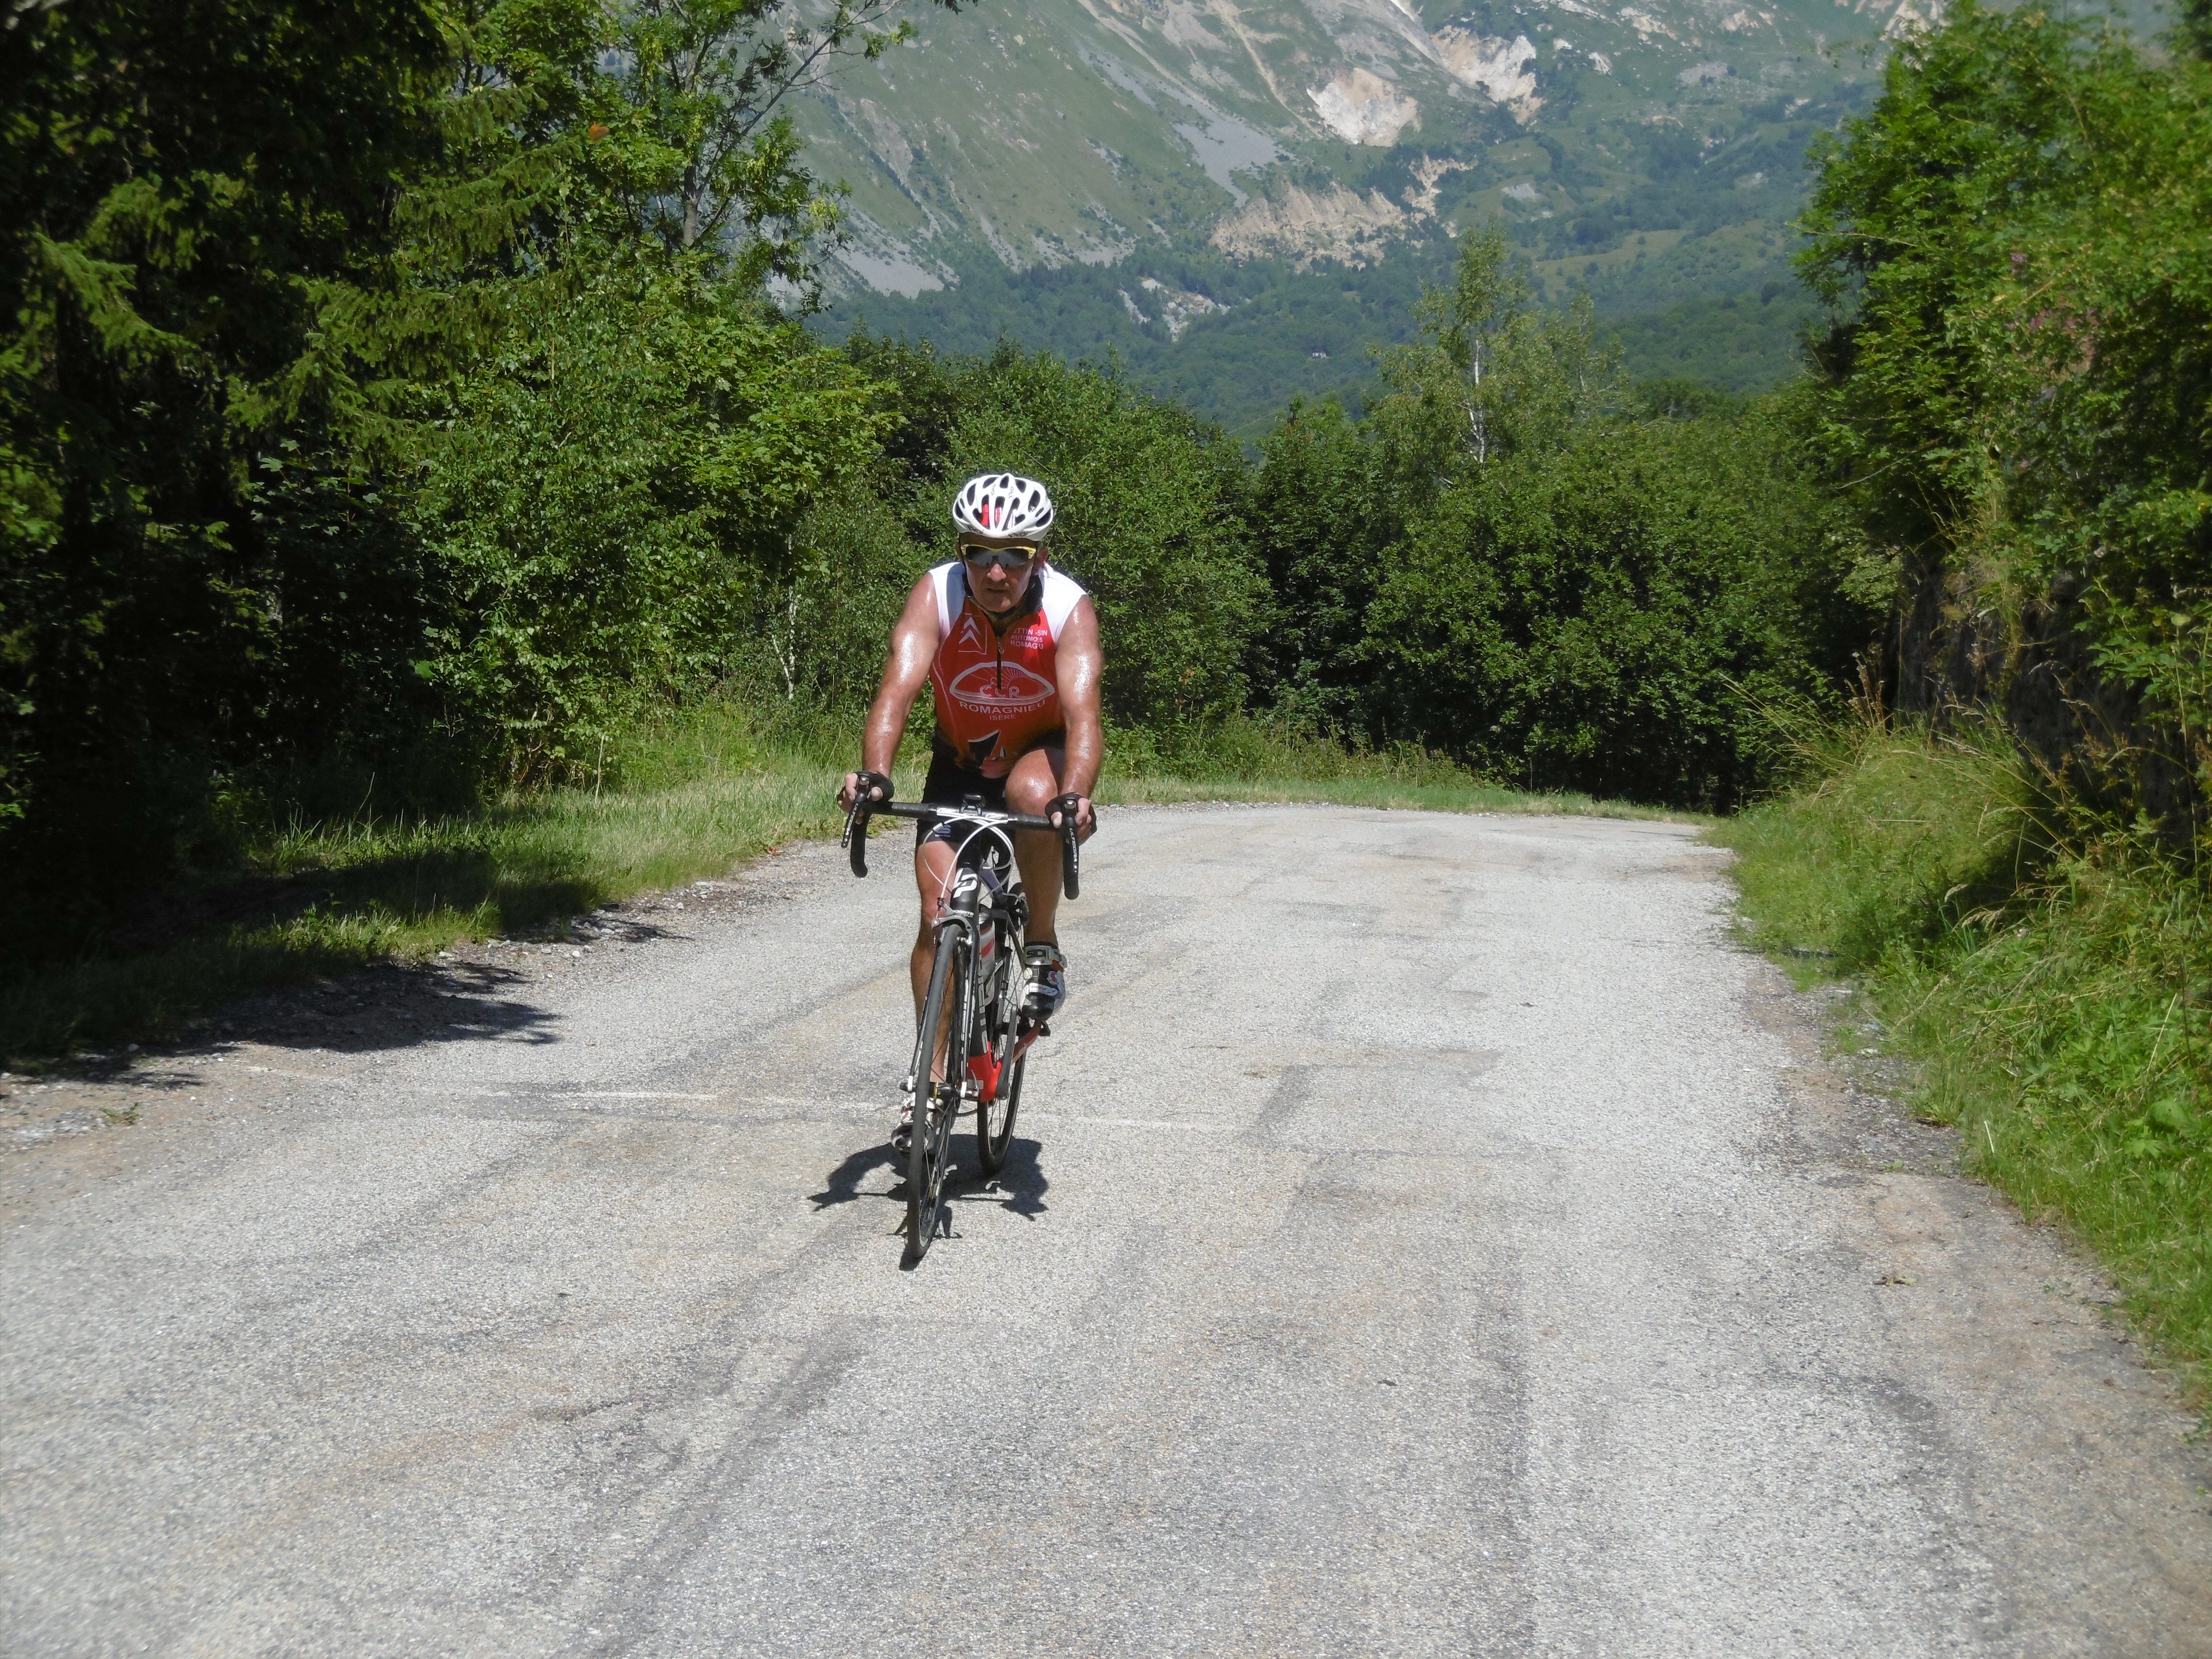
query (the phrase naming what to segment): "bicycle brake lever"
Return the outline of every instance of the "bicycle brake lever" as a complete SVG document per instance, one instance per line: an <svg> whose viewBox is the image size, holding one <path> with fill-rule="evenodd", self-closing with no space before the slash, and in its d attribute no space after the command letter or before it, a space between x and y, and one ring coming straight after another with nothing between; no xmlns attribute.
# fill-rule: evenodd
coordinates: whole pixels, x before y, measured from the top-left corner
<svg viewBox="0 0 2212 1659"><path fill-rule="evenodd" d="M1077 820L1080 797L1066 793L1055 799L1047 811L1060 815L1060 832L1062 839L1062 871L1064 892L1068 898L1073 899L1079 896L1079 832Z"/></svg>
<svg viewBox="0 0 2212 1659"><path fill-rule="evenodd" d="M840 845L848 849L850 867L855 878L866 878L867 872L866 856L869 801L865 795L856 799L848 819Z"/></svg>

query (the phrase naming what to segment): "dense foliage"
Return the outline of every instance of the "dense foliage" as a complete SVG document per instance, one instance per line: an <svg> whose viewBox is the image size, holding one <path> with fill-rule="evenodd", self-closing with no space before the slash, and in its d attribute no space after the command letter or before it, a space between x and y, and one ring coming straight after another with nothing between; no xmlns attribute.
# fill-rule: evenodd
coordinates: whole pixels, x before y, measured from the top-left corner
<svg viewBox="0 0 2212 1659"><path fill-rule="evenodd" d="M469 774L555 775L626 697L702 672L823 483L871 454L877 422L857 376L769 302L768 281L804 282L806 240L834 222L835 204L805 173L780 100L831 55L881 49L888 0L854 0L804 23L769 0L471 0L454 7L227 0L176 6L92 0L15 10L0 35L10 87L0 200L0 856L9 899L65 939L79 923L49 901L166 877L216 846L242 793L299 788L308 772L375 769L441 747Z"/></svg>
<svg viewBox="0 0 2212 1659"><path fill-rule="evenodd" d="M1253 516L1281 617L1266 641L1267 687L1278 708L1376 744L1412 740L1521 783L1718 805L1738 800L1765 775L1760 702L1820 693L1840 659L1875 629L1863 610L1827 605L1826 521L1780 410L1752 410L1720 393L1639 395L1621 379L1586 302L1563 313L1534 308L1500 235L1464 236L1454 283L1424 301L1419 340L1383 357L1384 396L1363 423L1329 407L1294 406L1263 442Z"/></svg>
<svg viewBox="0 0 2212 1659"><path fill-rule="evenodd" d="M365 643L372 663L386 647L355 638L349 602L402 603L411 583L374 490L353 488L327 434L351 410L350 366L328 343L335 313L386 283L395 241L387 195L434 153L437 135L419 94L445 54L429 7L399 3L275 9L247 0L151 8L96 3L13 12L0 40L9 88L0 187L0 809L17 860L28 837L82 853L88 866L160 857L157 836L189 808L212 757L258 743L314 743L366 690L326 671Z"/></svg>
<svg viewBox="0 0 2212 1659"><path fill-rule="evenodd" d="M423 677L449 693L495 736L519 781L557 777L585 765L639 708L717 676L747 618L747 601L785 575L791 533L825 484L866 465L883 421L869 384L836 357L793 347L793 331L680 270L666 274L646 269L597 280L455 388L451 426L429 460L410 513L447 580L447 600L427 636Z"/></svg>
<svg viewBox="0 0 2212 1659"><path fill-rule="evenodd" d="M1880 101L1832 147L1808 219L1808 276L1846 312L1819 351L1818 425L1810 445L1851 502L1869 562L1895 568L1905 611L1899 699L1909 708L1996 697L2046 762L2130 803L2174 815L2203 795L2188 777L2204 763L2212 617L2212 67L2196 56L2158 63L2112 28L2033 9L1999 15L1970 4L1893 56Z"/></svg>
<svg viewBox="0 0 2212 1659"><path fill-rule="evenodd" d="M1792 563L1806 545L1813 514L1802 490L1773 487L1789 464L1782 445L1713 422L1629 422L1584 434L1548 453L1503 458L1445 495L1391 566L1370 614L1367 658L1379 671L1376 696L1388 732L1458 753L1492 775L1626 798L1725 805L1739 801L1766 775L1759 703L1812 688L1808 640L1794 601Z"/></svg>

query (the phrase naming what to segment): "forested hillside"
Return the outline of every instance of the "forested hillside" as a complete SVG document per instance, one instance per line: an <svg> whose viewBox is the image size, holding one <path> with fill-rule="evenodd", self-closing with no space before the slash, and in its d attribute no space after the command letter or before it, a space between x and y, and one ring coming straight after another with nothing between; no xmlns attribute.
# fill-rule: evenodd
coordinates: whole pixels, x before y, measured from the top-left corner
<svg viewBox="0 0 2212 1659"><path fill-rule="evenodd" d="M1328 397L1358 412L1382 392L1371 347L1406 345L1418 335L1417 302L1425 289L1450 283L1457 243L1443 238L1398 248L1391 258L1358 270L1331 265L1302 270L1279 258L1230 261L1212 250L1147 255L1106 270L1079 264L1013 274L994 264L969 267L957 284L911 297L846 294L811 323L823 337L841 341L857 330L969 355L988 354L1001 341L1078 360L1116 362L1133 384L1178 403L1250 442L1266 431L1290 396ZM1632 261L1612 283L1586 261L1534 258L1521 242L1514 245L1532 295L1564 306L1576 291L1590 290L1600 323L1631 378L1685 378L1745 394L1774 391L1799 373L1801 343L1818 310L1794 276L1786 238L1768 234L1713 256L1711 267L1648 284L1634 265L1634 235L1625 236ZM1662 301L1686 287L1694 297Z"/></svg>

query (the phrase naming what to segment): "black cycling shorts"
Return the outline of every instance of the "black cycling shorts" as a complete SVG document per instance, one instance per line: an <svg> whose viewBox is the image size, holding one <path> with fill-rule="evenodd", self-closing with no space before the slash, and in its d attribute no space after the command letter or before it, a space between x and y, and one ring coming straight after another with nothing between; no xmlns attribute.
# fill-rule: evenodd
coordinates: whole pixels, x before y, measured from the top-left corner
<svg viewBox="0 0 2212 1659"><path fill-rule="evenodd" d="M1006 781L1004 776L994 778L954 764L948 757L934 754L923 786L922 804L960 807L971 797L980 798L983 810L1003 812L1011 811L1006 793ZM957 828L932 816L917 820L916 848L933 839L957 844ZM1037 746L1056 748L1061 746L1056 743Z"/></svg>

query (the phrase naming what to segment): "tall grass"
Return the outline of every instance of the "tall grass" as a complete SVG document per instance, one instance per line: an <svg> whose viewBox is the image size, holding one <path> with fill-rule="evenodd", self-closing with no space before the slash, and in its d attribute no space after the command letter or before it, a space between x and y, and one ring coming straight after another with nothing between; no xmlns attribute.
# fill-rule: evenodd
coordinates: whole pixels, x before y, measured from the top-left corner
<svg viewBox="0 0 2212 1659"><path fill-rule="evenodd" d="M1970 1166L2010 1194L2030 1216L2062 1220L2109 1264L2143 1328L2204 1379L2212 1349L2212 969L2203 881L2147 830L2100 823L2049 783L1998 729L1967 727L1948 733L1863 719L1808 738L1804 780L1790 793L1720 828L1717 837L1735 849L1744 913L1762 945L1859 977L1891 1047L1917 1061L1922 1105L1961 1127Z"/></svg>
<svg viewBox="0 0 2212 1659"><path fill-rule="evenodd" d="M0 1054L17 1064L87 1045L172 1035L185 1018L247 990L306 982L386 957L420 957L463 939L539 930L608 901L729 871L733 866L794 837L828 833L837 821L828 781L851 740L836 730L767 720L733 704L709 702L638 727L606 756L595 786L506 796L471 811L418 819L361 814L314 821L289 817L246 829L234 869L187 893L164 895L153 908L180 915L179 936L137 944L127 935L68 963L20 967L0 978Z"/></svg>

